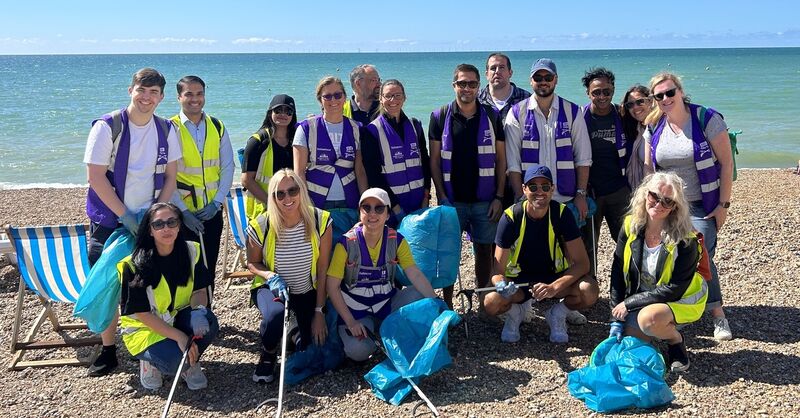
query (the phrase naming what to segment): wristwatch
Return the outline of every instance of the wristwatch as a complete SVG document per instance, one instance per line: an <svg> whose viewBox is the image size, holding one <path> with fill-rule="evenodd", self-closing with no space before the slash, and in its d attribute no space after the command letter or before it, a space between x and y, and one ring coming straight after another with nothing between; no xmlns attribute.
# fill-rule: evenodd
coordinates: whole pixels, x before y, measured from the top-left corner
<svg viewBox="0 0 800 418"><path fill-rule="evenodd" d="M321 313L325 313L323 311L323 307L315 307L315 312Z"/></svg>
<svg viewBox="0 0 800 418"><path fill-rule="evenodd" d="M719 204L722 208L727 209L730 207L731 203L730 201L725 201L727 202L720 202Z"/></svg>
<svg viewBox="0 0 800 418"><path fill-rule="evenodd" d="M587 196L587 191L585 189L579 188L576 190L576 194L578 195L585 196L583 197Z"/></svg>

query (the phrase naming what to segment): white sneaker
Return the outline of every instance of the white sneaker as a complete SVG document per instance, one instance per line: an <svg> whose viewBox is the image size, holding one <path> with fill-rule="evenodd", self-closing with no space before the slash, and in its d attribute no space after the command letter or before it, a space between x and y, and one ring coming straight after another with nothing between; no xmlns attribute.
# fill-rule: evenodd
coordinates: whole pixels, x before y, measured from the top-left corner
<svg viewBox="0 0 800 418"><path fill-rule="evenodd" d="M552 343L567 343L569 339L567 331L566 319L568 308L561 302L554 305L545 312L545 318L550 328L550 334L549 338Z"/></svg>
<svg viewBox="0 0 800 418"><path fill-rule="evenodd" d="M524 309L522 304L512 304L511 307L507 313L503 328L501 334L501 341L509 343L514 343L520 341L520 334L519 329L524 313Z"/></svg>
<svg viewBox="0 0 800 418"><path fill-rule="evenodd" d="M587 318L580 312L576 310L568 310L566 317L567 322L572 325L584 325L588 323Z"/></svg>
<svg viewBox="0 0 800 418"><path fill-rule="evenodd" d="M160 389L163 383L162 374L154 365L152 365L149 361L140 360L140 381L142 385L146 389L151 390L155 390Z"/></svg>
<svg viewBox="0 0 800 418"><path fill-rule="evenodd" d="M730 329L728 321L726 318L722 317L723 318L714 318L714 338L719 341L725 341L733 339L732 333Z"/></svg>
<svg viewBox="0 0 800 418"><path fill-rule="evenodd" d="M186 371L182 373L182 377L187 385L188 389L192 390L196 390L203 389L207 387L207 379L203 372L199 363L199 362L194 364L194 366L189 367Z"/></svg>
<svg viewBox="0 0 800 418"><path fill-rule="evenodd" d="M534 299L529 299L522 304L523 308L524 315L523 320L524 323L532 323L536 316L535 308L534 310L533 305Z"/></svg>

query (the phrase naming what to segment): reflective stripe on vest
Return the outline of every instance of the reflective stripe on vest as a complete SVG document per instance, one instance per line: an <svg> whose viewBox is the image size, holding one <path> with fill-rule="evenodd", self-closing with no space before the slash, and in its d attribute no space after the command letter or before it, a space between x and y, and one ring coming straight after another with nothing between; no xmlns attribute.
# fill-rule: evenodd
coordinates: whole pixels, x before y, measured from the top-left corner
<svg viewBox="0 0 800 418"><path fill-rule="evenodd" d="M495 163L496 155L495 151L496 141L493 124L483 105L478 105L479 126L478 131L479 137L476 142L478 146L478 185L476 196L479 201L490 201L494 198L496 185L495 178ZM450 201L454 201L454 195L451 181L452 163L452 151L454 147L454 140L451 133L453 108L451 103L433 112L433 116L441 122L441 112L445 111L441 144L441 167L445 192Z"/></svg>
<svg viewBox="0 0 800 418"><path fill-rule="evenodd" d="M519 234L510 250L510 256L505 269L505 276L513 278L518 276L521 271L518 261L525 233L527 216L526 209L529 202L525 200L506 209L504 212L514 223L521 222ZM551 206L548 210L548 244L550 251L550 258L553 262L555 273L560 273L568 269L569 262L564 255L563 251L556 238L553 223ZM566 206L563 204L558 203L559 210L558 218L559 220ZM521 215L519 220L515 218L514 213L515 207L518 211L521 206Z"/></svg>
<svg viewBox="0 0 800 418"><path fill-rule="evenodd" d="M262 258L267 270L274 271L277 238L277 234L269 225L269 221L268 212L263 212L255 218L250 220L248 224L255 230L259 241L262 245ZM311 280L314 288L316 288L317 282L316 267L319 256L320 242L320 238L324 231L330 217L330 213L324 210L312 207L308 208L313 211L315 219L315 224L311 238L312 257L311 264ZM255 290L263 286L266 282L265 278L255 275L251 284L251 290Z"/></svg>
<svg viewBox="0 0 800 418"><path fill-rule="evenodd" d="M559 194L569 197L574 197L576 190L576 177L571 132L571 127L577 117L579 109L577 105L558 96L559 107L554 135L556 158L556 181ZM531 97L513 105L512 110L517 117L522 133L520 160L523 174L533 163L546 164L541 162L539 153L541 136L536 121L534 110L528 108ZM565 104L571 107L571 119L566 115Z"/></svg>
<svg viewBox="0 0 800 418"><path fill-rule="evenodd" d="M310 196L316 207L323 208L331 185L334 179L334 174L338 175L342 184L348 206L353 209L357 208L359 195L354 166L356 151L356 144L359 140L359 131L358 124L347 117L343 118L343 131L339 155L334 151L332 142L329 136L322 116L307 119L300 123L308 139L309 159L306 178Z"/></svg>
<svg viewBox="0 0 800 418"><path fill-rule="evenodd" d="M708 288L706 283L699 272L695 271L690 285L679 300L672 302L666 302L670 307L677 323L686 323L696 321L703 313L708 295ZM623 255L623 275L628 295L635 293L638 289L632 289L629 274L634 242L640 240L639 236L631 231L631 216L629 215L625 218L623 227L627 237ZM662 243L662 251L668 251L660 274L654 274L658 279L656 286L664 286L670 283L675 263L677 245ZM690 237L696 240L696 235L690 231ZM698 244L698 253L703 250Z"/></svg>
<svg viewBox="0 0 800 418"><path fill-rule="evenodd" d="M202 157L193 137L181 120L180 115L175 115L171 119L179 128L183 156L178 162L177 177L178 191L183 201L189 209L194 212L202 208L215 198L218 189L221 173L220 150L220 144L221 138L224 133L224 126L218 131L210 116L204 114L204 119L206 127L206 134Z"/></svg>
<svg viewBox="0 0 800 418"><path fill-rule="evenodd" d="M624 177L626 171L628 158L627 154L628 152L626 138L623 131L621 118L617 109L616 105L612 105L610 111L614 121L615 139L615 145L618 152L618 161L621 171L621 173ZM591 124L591 103L588 103L583 109L584 120L588 131ZM591 133L589 133L590 138L591 140Z"/></svg>
<svg viewBox="0 0 800 418"><path fill-rule="evenodd" d="M255 181L267 195L268 193L268 184L273 174L274 160L274 155L272 141L268 131L261 130L251 137L261 142L266 142L266 149L261 153L259 161L258 167L255 173ZM253 219L260 214L266 211L266 205L260 201L248 190L245 195L245 212L248 219Z"/></svg>
<svg viewBox="0 0 800 418"><path fill-rule="evenodd" d="M159 317L172 326L175 317L180 310L190 305L191 296L194 290L194 267L199 262L200 252L200 245L195 242L186 242L191 260L191 269L187 283L183 286L177 286L173 300L167 280L163 275L156 287L148 286L146 290L150 306L150 313ZM144 351L154 344L166 338L154 331L136 318L136 314L120 317L120 325L123 342L130 353L134 356ZM126 264L132 271L136 271L130 255L117 264L118 279L122 282L123 269ZM174 305L172 310L168 310L170 304Z"/></svg>
<svg viewBox="0 0 800 418"><path fill-rule="evenodd" d="M384 116L380 114L367 128L378 137L382 160L382 172L391 190L397 197L399 204L406 213L410 213L420 208L421 202L424 196L424 178L415 126L409 118L404 121L403 126L405 141L400 137Z"/></svg>
<svg viewBox="0 0 800 418"><path fill-rule="evenodd" d="M720 195L719 189L720 185L721 167L704 133L704 128L712 116L718 113L709 107L705 112L705 120L700 122L700 114L703 108L694 104L688 104L692 127L691 137L694 147L693 155L701 190L701 194L704 208L707 213L711 213L719 203ZM658 169L656 155L660 137L667 124L665 115L658 121L651 139L651 158L654 169Z"/></svg>

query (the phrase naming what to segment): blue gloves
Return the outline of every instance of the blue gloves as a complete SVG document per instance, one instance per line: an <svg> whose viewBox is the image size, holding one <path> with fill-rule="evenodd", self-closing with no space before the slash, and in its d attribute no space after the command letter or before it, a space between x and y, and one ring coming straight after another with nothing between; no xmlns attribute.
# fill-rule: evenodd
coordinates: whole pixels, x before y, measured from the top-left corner
<svg viewBox="0 0 800 418"><path fill-rule="evenodd" d="M496 292L500 294L504 299L510 299L516 292L520 288L513 281L509 282L503 281L499 281L495 286Z"/></svg>
<svg viewBox="0 0 800 418"><path fill-rule="evenodd" d="M267 285L270 290L279 298L285 303L288 299L288 292L286 283L277 273L267 280Z"/></svg>
<svg viewBox="0 0 800 418"><path fill-rule="evenodd" d="M191 211L187 209L182 212L183 216L183 221L187 228L193 232L198 236L203 234L204 230L204 226L201 220L196 217Z"/></svg>
<svg viewBox="0 0 800 418"><path fill-rule="evenodd" d="M202 221L206 221L212 219L217 213L220 209L221 205L220 203L214 200L194 214L198 218Z"/></svg>
<svg viewBox="0 0 800 418"><path fill-rule="evenodd" d="M624 322L615 321L611 323L610 328L609 337L616 337L617 342L621 342L623 338Z"/></svg>
<svg viewBox="0 0 800 418"><path fill-rule="evenodd" d="M135 214L129 210L127 208L125 214L119 218L119 222L122 223L125 228L135 237L137 233L138 229L139 223Z"/></svg>
<svg viewBox="0 0 800 418"><path fill-rule="evenodd" d="M195 336L201 337L210 331L210 326L206 315L207 313L205 306L199 306L191 311L190 324L192 328L194 337Z"/></svg>

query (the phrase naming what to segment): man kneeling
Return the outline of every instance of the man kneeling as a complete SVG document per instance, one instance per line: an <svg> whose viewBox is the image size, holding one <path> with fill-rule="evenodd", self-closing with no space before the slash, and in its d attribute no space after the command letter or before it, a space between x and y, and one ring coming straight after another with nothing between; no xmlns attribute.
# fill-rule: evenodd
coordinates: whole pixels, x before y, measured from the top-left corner
<svg viewBox="0 0 800 418"><path fill-rule="evenodd" d="M495 274L492 279L497 291L489 293L485 300L486 312L492 315L507 314L501 337L503 342L516 342L520 339L519 326L526 312L534 301L552 299L555 303L546 311L545 316L550 329L550 341L556 343L568 343L566 320L569 311L588 308L596 302L599 292L597 281L589 275L589 260L581 239L581 233L571 212L564 205L552 200L554 189L551 172L548 167L533 163L525 172L523 188L525 199L506 209L499 223L496 237L495 270L505 269L502 274ZM522 287L523 283L527 283L530 287Z"/></svg>

